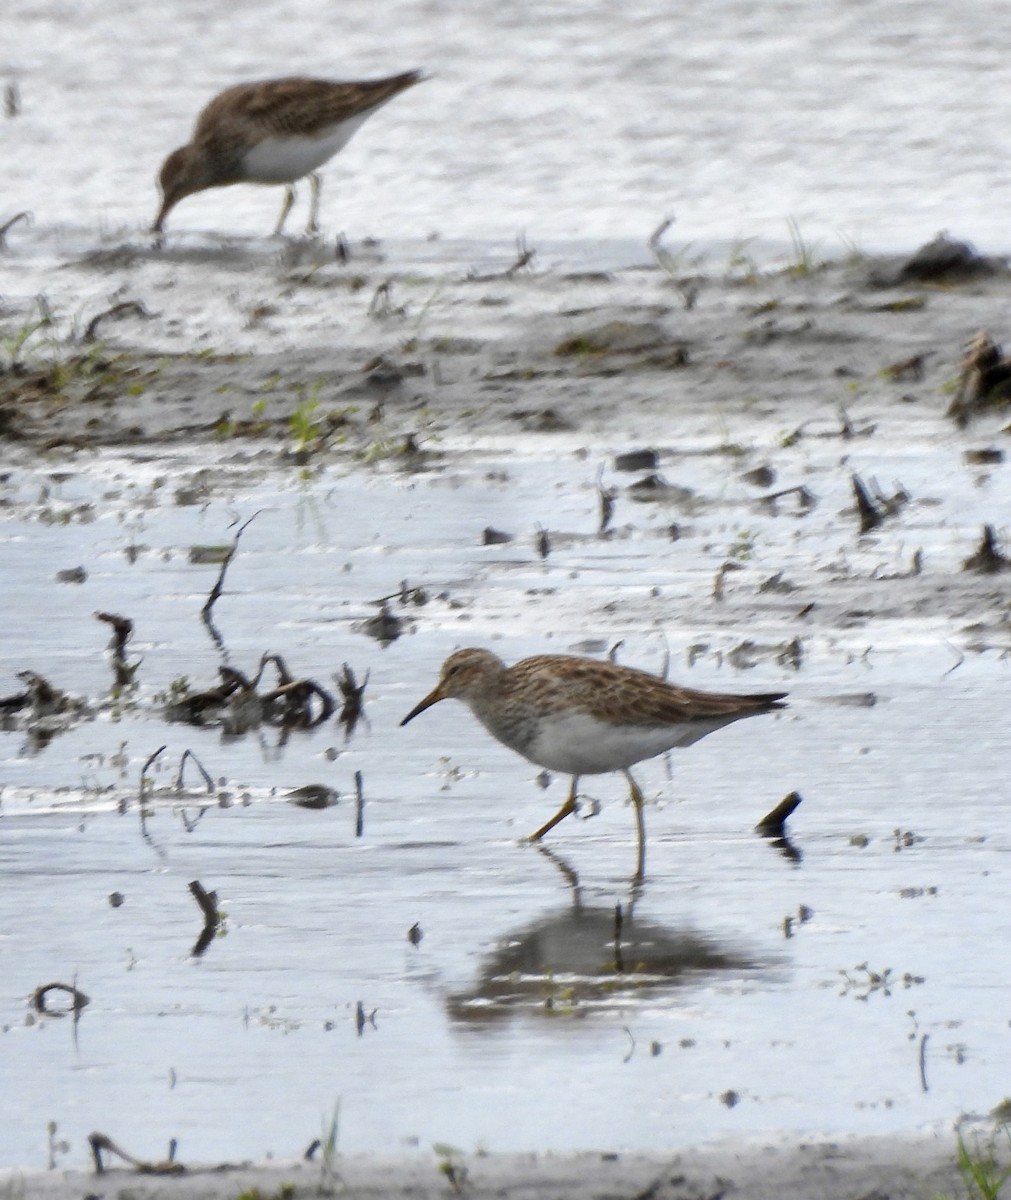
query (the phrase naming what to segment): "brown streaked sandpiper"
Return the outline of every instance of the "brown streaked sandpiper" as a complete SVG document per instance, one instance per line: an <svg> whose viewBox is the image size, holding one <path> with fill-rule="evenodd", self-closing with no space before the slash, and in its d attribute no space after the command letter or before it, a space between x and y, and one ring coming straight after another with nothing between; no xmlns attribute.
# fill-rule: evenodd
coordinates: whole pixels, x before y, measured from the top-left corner
<svg viewBox="0 0 1011 1200"><path fill-rule="evenodd" d="M338 82L296 77L241 84L221 92L200 112L190 142L168 155L158 176L163 200L151 232L161 233L168 214L181 199L208 188L244 183L285 185L285 197L275 233L280 234L295 198L294 182L308 175L312 192L307 233L316 233L321 182L317 169L343 148L361 124L392 97L426 78L419 70L380 79L356 82Z"/></svg>
<svg viewBox="0 0 1011 1200"><path fill-rule="evenodd" d="M781 708L786 693L732 694L706 692L677 687L649 673L609 662L564 655L533 656L510 667L487 649L467 648L453 653L443 665L438 683L404 718L402 725L441 700L455 698L463 701L494 738L537 765L572 776L566 803L528 840L537 841L575 809L579 776L623 771L636 817L638 840L638 875L642 876L645 848L642 792L629 771L631 765L675 748L687 747L732 722Z"/></svg>

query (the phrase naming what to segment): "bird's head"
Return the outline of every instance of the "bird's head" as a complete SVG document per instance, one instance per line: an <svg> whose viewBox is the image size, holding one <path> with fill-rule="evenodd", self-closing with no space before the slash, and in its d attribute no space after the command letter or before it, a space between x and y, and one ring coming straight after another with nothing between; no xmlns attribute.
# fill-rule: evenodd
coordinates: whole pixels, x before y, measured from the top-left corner
<svg viewBox="0 0 1011 1200"><path fill-rule="evenodd" d="M162 202L151 232L161 233L165 219L173 207L184 198L211 185L212 178L207 159L192 143L174 150L165 160L159 174L159 184L162 196Z"/></svg>
<svg viewBox="0 0 1011 1200"><path fill-rule="evenodd" d="M422 712L444 699L455 698L468 703L482 694L494 689L497 681L507 669L502 661L490 651L477 648L468 648L456 652L447 658L442 667L439 680L434 689L418 703L402 721L400 725L405 725Z"/></svg>

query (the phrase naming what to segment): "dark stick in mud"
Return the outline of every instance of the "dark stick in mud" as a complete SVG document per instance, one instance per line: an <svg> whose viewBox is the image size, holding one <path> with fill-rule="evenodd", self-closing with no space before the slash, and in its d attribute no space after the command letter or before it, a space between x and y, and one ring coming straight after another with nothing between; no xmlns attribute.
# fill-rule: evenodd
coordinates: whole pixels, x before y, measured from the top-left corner
<svg viewBox="0 0 1011 1200"><path fill-rule="evenodd" d="M802 798L798 792L794 791L786 796L775 808L765 815L755 827L755 831L767 837L783 837L785 833L785 825L788 818L800 805Z"/></svg>

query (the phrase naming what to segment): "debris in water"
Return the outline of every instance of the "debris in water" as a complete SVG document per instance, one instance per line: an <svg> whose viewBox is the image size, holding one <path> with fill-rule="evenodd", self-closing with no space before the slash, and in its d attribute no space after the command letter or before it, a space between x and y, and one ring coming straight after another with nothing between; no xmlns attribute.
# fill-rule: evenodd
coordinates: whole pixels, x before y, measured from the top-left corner
<svg viewBox="0 0 1011 1200"><path fill-rule="evenodd" d="M350 735L363 715L364 705L364 694L370 675L369 670L359 685L352 670L347 663L343 663L343 674L333 676L343 699L343 706L337 720L344 726L347 735Z"/></svg>
<svg viewBox="0 0 1011 1200"><path fill-rule="evenodd" d="M192 880L188 886L191 893L201 909L204 916L204 927L191 952L192 957L201 957L215 936L221 923L221 915L217 908L218 899L216 891L206 891L198 881Z"/></svg>
<svg viewBox="0 0 1011 1200"><path fill-rule="evenodd" d="M339 793L334 789L322 784L311 784L298 787L288 792L285 797L288 801L302 808L313 810L322 810L337 805L339 801Z"/></svg>
<svg viewBox="0 0 1011 1200"><path fill-rule="evenodd" d="M70 1013L77 1015L90 1003L90 998L82 992L75 986L57 982L52 982L37 988L32 997L32 1003L36 1011L43 1015L62 1017ZM65 1010L53 1009L47 1006L47 995L51 992L58 992L67 993L71 999L70 1007Z"/></svg>
<svg viewBox="0 0 1011 1200"><path fill-rule="evenodd" d="M965 560L962 565L963 571L985 574L995 574L1011 569L1011 560L1001 552L998 547L994 525L988 524L984 526L980 544L975 553Z"/></svg>

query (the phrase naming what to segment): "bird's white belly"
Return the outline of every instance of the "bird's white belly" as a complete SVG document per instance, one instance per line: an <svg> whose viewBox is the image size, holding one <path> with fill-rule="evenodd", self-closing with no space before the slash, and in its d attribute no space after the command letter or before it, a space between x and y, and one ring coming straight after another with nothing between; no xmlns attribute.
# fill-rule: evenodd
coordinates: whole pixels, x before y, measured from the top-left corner
<svg viewBox="0 0 1011 1200"><path fill-rule="evenodd" d="M549 769L573 775L594 774L626 769L638 762L653 757L680 744L688 744L697 739L689 724L665 726L618 726L600 721L585 713L571 713L548 718L543 721L537 735L523 752L528 759Z"/></svg>
<svg viewBox="0 0 1011 1200"><path fill-rule="evenodd" d="M292 182L319 168L343 147L370 113L366 113L341 122L319 136L292 135L266 137L247 151L243 159L243 167L248 181L267 184L279 184Z"/></svg>

